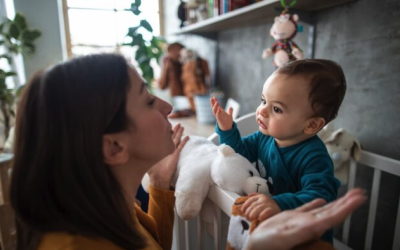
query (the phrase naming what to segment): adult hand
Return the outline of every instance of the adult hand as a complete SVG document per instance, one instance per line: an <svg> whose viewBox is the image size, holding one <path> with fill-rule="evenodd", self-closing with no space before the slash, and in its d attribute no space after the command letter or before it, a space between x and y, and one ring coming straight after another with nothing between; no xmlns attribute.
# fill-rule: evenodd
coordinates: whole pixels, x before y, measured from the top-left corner
<svg viewBox="0 0 400 250"><path fill-rule="evenodd" d="M226 111L222 109L219 104L216 97L212 97L211 99L210 97L210 103L212 107L212 111L214 116L215 116L218 123L219 128L224 131L229 130L232 128L233 118L232 116L233 110L232 108L229 108L228 112L224 112Z"/></svg>
<svg viewBox="0 0 400 250"><path fill-rule="evenodd" d="M285 211L264 221L250 234L248 246L248 250L264 249L268 245L268 249L279 250L283 250L290 249L298 245L317 239L327 230L339 224L365 201L366 197L361 189L352 189L343 197L320 208L326 202L322 199L317 199L302 206L294 210Z"/></svg>
<svg viewBox="0 0 400 250"><path fill-rule="evenodd" d="M174 125L173 131L174 131L172 136L175 146L175 151L154 165L148 172L150 180L150 185L157 188L164 189L170 189L171 183L171 179L176 170L177 164L179 157L181 151L184 146L190 137L186 136L182 139L182 136L184 129L180 124Z"/></svg>
<svg viewBox="0 0 400 250"><path fill-rule="evenodd" d="M249 197L243 205L242 207L242 211L248 220L252 220L257 219L260 221L263 221L268 218L272 216L281 212L282 211L274 199L264 194L263 194L251 193L253 194L249 194Z"/></svg>

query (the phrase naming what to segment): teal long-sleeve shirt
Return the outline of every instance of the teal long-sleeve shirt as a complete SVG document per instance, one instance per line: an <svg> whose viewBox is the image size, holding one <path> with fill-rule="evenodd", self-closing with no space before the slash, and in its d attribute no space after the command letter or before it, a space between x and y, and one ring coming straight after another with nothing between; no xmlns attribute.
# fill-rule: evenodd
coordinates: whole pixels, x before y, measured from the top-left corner
<svg viewBox="0 0 400 250"><path fill-rule="evenodd" d="M264 178L272 182L273 189L272 196L282 210L294 209L317 198L324 198L328 203L336 199L340 183L334 176L334 172L333 163L324 144L317 135L306 140L291 146L281 148L277 147L274 138L263 134L259 131L242 138L235 122L232 129L227 131L222 131L216 124L216 131L220 138L220 144L224 143L230 146L238 153L245 157L251 162L258 162L258 167L260 172L267 172ZM324 235L323 239L329 242L333 242L332 231L328 235Z"/></svg>

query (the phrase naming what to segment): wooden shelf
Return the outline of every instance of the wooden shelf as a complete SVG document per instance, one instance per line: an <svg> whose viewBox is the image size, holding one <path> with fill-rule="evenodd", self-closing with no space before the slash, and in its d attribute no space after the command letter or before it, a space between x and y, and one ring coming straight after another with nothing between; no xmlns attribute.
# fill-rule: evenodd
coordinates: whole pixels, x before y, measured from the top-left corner
<svg viewBox="0 0 400 250"><path fill-rule="evenodd" d="M189 25L181 29L174 34L186 34L190 33L199 34L213 33L225 30L241 27L248 26L257 22L271 20L279 14L275 9L278 8L282 8L280 0L264 0L216 17L213 17L197 23ZM295 6L295 10L310 11L315 11L351 2L356 0L299 0Z"/></svg>

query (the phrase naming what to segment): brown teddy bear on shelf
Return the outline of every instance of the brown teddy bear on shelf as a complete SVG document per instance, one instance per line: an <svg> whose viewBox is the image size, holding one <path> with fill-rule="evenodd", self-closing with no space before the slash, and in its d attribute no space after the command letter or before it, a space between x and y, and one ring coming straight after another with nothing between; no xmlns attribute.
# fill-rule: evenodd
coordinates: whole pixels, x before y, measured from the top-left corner
<svg viewBox="0 0 400 250"><path fill-rule="evenodd" d="M177 42L168 45L167 51L167 55L163 58L161 70L161 75L159 81L159 87L162 89L170 88L170 94L172 97L177 96L183 96L183 88L181 80L182 66L181 62L179 61L180 55L180 51L185 47L181 44Z"/></svg>
<svg viewBox="0 0 400 250"><path fill-rule="evenodd" d="M190 106L191 112L195 113L196 109L195 107L194 96L199 95L206 94L210 85L210 74L209 69L208 62L202 58L198 56L196 52L192 50L183 48L180 52L180 60L182 64L182 72L181 79L183 86L183 90L184 94L188 99Z"/></svg>
<svg viewBox="0 0 400 250"><path fill-rule="evenodd" d="M271 47L264 50L262 56L265 59L274 54L274 60L273 62L276 67L279 67L288 62L297 60L303 58L303 52L299 47L292 39L296 36L297 32L297 22L299 18L297 14L292 15L288 13L286 8L280 16L275 17L274 22L270 30L270 34L276 41Z"/></svg>

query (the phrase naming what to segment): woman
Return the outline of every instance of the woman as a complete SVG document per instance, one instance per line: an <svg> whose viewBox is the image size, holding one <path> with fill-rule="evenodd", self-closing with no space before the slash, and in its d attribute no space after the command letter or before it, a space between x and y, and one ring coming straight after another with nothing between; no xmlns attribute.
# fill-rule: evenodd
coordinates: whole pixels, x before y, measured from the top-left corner
<svg viewBox="0 0 400 250"><path fill-rule="evenodd" d="M18 221L17 240L18 249L56 249L64 247L68 249L135 249L147 246L147 249L170 249L172 241L174 194L169 190L171 177L175 170L177 158L187 138L180 142L183 129L179 125L173 129L166 116L172 111L172 106L148 93L145 82L132 67L128 66L123 57L110 54L87 56L66 62L36 75L28 86L20 103L17 121L15 154L11 188L11 201ZM143 213L134 202L136 191L143 176L148 171L151 180L149 216ZM168 155L174 152L176 146L176 151L149 171L151 167Z"/></svg>
<svg viewBox="0 0 400 250"><path fill-rule="evenodd" d="M60 64L36 75L25 89L19 108L16 127L16 138L10 199L17 219L17 249L30 250L64 249L69 250L92 249L100 250L143 249L170 249L172 244L174 193L170 189L170 183L181 150L188 138L181 139L183 128L178 125L173 130L167 118L172 109L170 105L149 93L143 80L121 55L103 54L83 57ZM135 202L135 194L146 171L150 178L150 192L149 213L145 214ZM274 236L250 239L252 248L273 241L275 236L279 240L292 239L285 234L268 234ZM286 211L266 230L262 227L253 234L271 232L273 228L288 223ZM316 220L310 225L319 227L321 235L325 228L341 221L341 216L324 216L332 219L321 226L321 220ZM314 207L297 215L296 219L306 218L317 208ZM298 237L297 243L303 243L316 237ZM336 209L347 215L354 209L351 210ZM294 235L303 236L298 230ZM286 245L287 249L294 245Z"/></svg>

